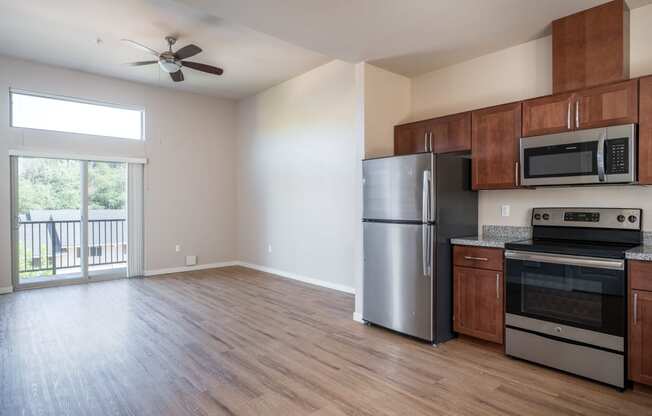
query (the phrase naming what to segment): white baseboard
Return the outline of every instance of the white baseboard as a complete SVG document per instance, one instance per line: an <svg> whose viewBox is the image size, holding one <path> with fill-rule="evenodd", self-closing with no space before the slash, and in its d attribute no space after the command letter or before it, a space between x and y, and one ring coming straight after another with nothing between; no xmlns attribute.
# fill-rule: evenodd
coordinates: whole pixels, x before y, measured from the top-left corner
<svg viewBox="0 0 652 416"><path fill-rule="evenodd" d="M364 323L364 321L362 317L362 314L357 312L354 312L353 315L353 320L360 323Z"/></svg>
<svg viewBox="0 0 652 416"><path fill-rule="evenodd" d="M144 276L148 277L153 276L192 271L211 269L218 268L233 266L240 264L240 262L236 261L226 261L228 262L223 262L203 264L191 266L185 266L170 268L163 269L149 270L144 272Z"/></svg>
<svg viewBox="0 0 652 416"><path fill-rule="evenodd" d="M12 293L13 291L13 287L11 286L7 286L9 287L0 287L0 295L5 294Z"/></svg>
<svg viewBox="0 0 652 416"><path fill-rule="evenodd" d="M148 277L190 271L202 270L233 266L240 266L264 272L298 281L347 293L355 294L355 288L344 285L337 284L281 270L242 261L229 261L227 262L212 263L192 266L186 266L170 268L144 271L144 276Z"/></svg>
<svg viewBox="0 0 652 416"><path fill-rule="evenodd" d="M281 270L259 265L245 262L236 262L241 266L287 278L335 290L351 294L355 294L355 288L344 285L329 282Z"/></svg>

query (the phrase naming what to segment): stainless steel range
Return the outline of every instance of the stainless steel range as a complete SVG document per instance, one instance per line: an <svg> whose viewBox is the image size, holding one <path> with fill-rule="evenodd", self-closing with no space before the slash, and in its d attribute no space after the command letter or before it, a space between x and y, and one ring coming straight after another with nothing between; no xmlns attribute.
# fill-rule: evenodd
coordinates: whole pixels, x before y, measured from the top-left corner
<svg viewBox="0 0 652 416"><path fill-rule="evenodd" d="M586 208L535 208L532 213L533 239L506 244L506 354L586 377L621 388L625 387L626 373L626 279L625 252L641 243L642 209Z"/></svg>

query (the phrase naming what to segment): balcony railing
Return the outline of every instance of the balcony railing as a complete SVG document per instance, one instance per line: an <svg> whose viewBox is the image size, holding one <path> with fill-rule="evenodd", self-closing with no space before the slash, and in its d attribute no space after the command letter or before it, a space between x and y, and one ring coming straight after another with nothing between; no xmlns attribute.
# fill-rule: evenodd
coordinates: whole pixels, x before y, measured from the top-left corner
<svg viewBox="0 0 652 416"><path fill-rule="evenodd" d="M66 221L24 221L19 223L18 236L18 249L19 273L38 273L57 274L58 269L72 269L81 267L81 220L68 220ZM127 261L127 232L125 219L88 220L88 266L116 265Z"/></svg>

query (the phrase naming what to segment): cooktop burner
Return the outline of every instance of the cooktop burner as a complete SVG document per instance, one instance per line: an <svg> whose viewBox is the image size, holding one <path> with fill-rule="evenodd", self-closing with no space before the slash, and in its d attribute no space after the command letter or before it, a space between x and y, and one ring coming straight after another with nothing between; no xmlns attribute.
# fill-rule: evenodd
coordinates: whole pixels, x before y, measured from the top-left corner
<svg viewBox="0 0 652 416"><path fill-rule="evenodd" d="M513 242L505 244L505 248L509 250L546 253L577 256L620 259L625 258L625 252L642 243L642 209L604 208L534 208L532 212L532 220L533 230L532 239Z"/></svg>

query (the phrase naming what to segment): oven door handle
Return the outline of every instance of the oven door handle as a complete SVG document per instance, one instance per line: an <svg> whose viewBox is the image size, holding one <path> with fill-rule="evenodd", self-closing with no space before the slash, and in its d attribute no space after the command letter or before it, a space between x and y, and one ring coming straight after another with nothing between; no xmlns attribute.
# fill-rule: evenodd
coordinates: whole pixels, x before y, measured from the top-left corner
<svg viewBox="0 0 652 416"><path fill-rule="evenodd" d="M614 270L624 270L625 263L624 260L617 260L588 257L581 257L561 255L554 255L538 253L520 252L507 250L505 253L505 258L510 259L537 262L561 264L582 267L587 267Z"/></svg>

